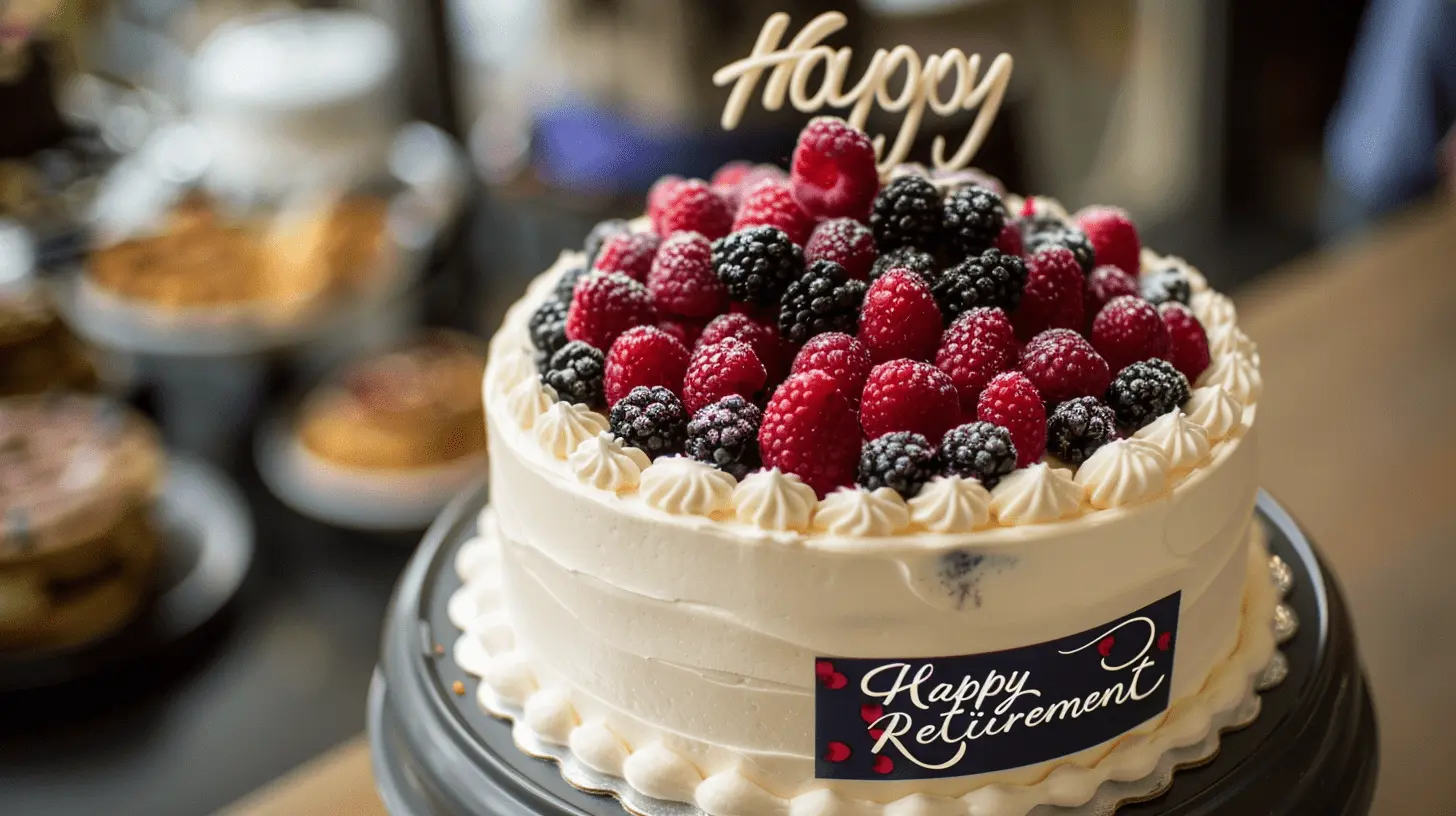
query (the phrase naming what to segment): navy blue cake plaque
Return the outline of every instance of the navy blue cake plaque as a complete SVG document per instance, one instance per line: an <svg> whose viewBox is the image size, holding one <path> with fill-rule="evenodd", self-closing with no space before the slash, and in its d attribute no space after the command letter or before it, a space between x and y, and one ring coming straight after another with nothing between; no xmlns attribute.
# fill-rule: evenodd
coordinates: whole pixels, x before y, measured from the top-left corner
<svg viewBox="0 0 1456 816"><path fill-rule="evenodd" d="M1121 735L1165 711L1169 703L1181 593L1176 592L1127 615L1062 639L998 652L935 658L817 658L815 668L816 778L848 780L910 780L965 776L1026 766L1073 754Z"/></svg>

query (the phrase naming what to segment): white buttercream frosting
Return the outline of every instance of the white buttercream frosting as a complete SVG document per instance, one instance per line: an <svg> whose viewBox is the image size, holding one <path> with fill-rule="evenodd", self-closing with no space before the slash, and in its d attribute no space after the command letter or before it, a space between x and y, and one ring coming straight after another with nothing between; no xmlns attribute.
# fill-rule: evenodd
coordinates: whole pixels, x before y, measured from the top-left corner
<svg viewBox="0 0 1456 816"><path fill-rule="evenodd" d="M965 533L987 526L990 521L991 494L978 480L957 476L935 478L923 486L919 494L908 502L912 522L928 531L942 533Z"/></svg>
<svg viewBox="0 0 1456 816"><path fill-rule="evenodd" d="M1097 449L1077 470L1075 481L1086 488L1089 504L1099 509L1127 506L1145 501L1157 495L1165 486L1169 470L1168 459L1159 446L1149 441L1135 438L1113 441Z"/></svg>
<svg viewBox="0 0 1456 816"><path fill-rule="evenodd" d="M735 489L733 499L737 520L763 530L804 532L810 529L818 500L815 492L794 474L787 474L776 467L749 474Z"/></svg>
<svg viewBox="0 0 1456 816"><path fill-rule="evenodd" d="M572 404L565 402L554 402L535 420L536 439L547 453L564 460L583 442L608 429L608 421L584 404Z"/></svg>
<svg viewBox="0 0 1456 816"><path fill-rule="evenodd" d="M641 487L643 498L649 506L676 515L708 516L731 510L736 481L732 475L693 459L678 456L660 458L643 472Z"/></svg>
<svg viewBox="0 0 1456 816"><path fill-rule="evenodd" d="M1200 376L1197 386L1221 386L1244 405L1256 402L1262 392L1262 377L1258 367L1254 362L1239 354L1227 354L1214 358L1208 369Z"/></svg>
<svg viewBox="0 0 1456 816"><path fill-rule="evenodd" d="M487 365L484 381L487 386L495 389L509 391L515 384L527 379L539 379L534 374L534 365L525 353L512 353L498 356Z"/></svg>
<svg viewBox="0 0 1456 816"><path fill-rule="evenodd" d="M1079 513L1084 491L1067 469L1052 467L1042 461L1014 471L1001 479L991 492L992 499L990 509L994 517L1003 525L1019 525L1043 523L1071 517Z"/></svg>
<svg viewBox="0 0 1456 816"><path fill-rule="evenodd" d="M568 463L581 481L596 488L620 493L636 489L640 483L642 472L648 468L651 462L648 456L640 449L622 444L610 431L604 431L578 445L568 458Z"/></svg>
<svg viewBox="0 0 1456 816"><path fill-rule="evenodd" d="M1208 457L1210 450L1209 433L1202 425L1193 421L1180 410L1175 409L1163 415L1135 433L1133 437L1153 443L1161 450L1167 459L1170 470L1175 471L1190 469L1200 464Z"/></svg>
<svg viewBox="0 0 1456 816"><path fill-rule="evenodd" d="M815 525L833 535L867 537L892 535L907 528L910 521L909 507L898 492L886 487L870 491L860 487L840 489L828 495L819 505L815 518Z"/></svg>
<svg viewBox="0 0 1456 816"><path fill-rule="evenodd" d="M698 769L676 752L659 742L654 742L634 750L624 763L623 776L632 787L652 797L672 801L691 801L696 788L703 781L703 775Z"/></svg>
<svg viewBox="0 0 1456 816"><path fill-rule="evenodd" d="M627 747L622 741L605 723L595 721L586 723L570 733L569 745L574 755L589 767L601 772L620 776L628 753Z"/></svg>
<svg viewBox="0 0 1456 816"><path fill-rule="evenodd" d="M1221 293L1211 290L1195 293L1191 299L1191 308L1207 331L1211 332L1236 323L1237 314L1232 300Z"/></svg>
<svg viewBox="0 0 1456 816"><path fill-rule="evenodd" d="M1240 354L1251 361L1258 362L1257 346L1237 325L1229 324L1207 332L1210 353L1213 357L1217 357L1230 354Z"/></svg>
<svg viewBox="0 0 1456 816"><path fill-rule="evenodd" d="M507 392L506 404L512 418L522 430L532 428L537 418L557 402L557 395L552 387L542 384L538 377L530 376L521 380Z"/></svg>
<svg viewBox="0 0 1456 816"><path fill-rule="evenodd" d="M539 736L554 744L563 745L567 744L571 734L579 723L577 716L567 694L560 689L543 689L531 695L525 703L523 714L527 726Z"/></svg>
<svg viewBox="0 0 1456 816"><path fill-rule="evenodd" d="M1185 409L1190 420L1199 424L1205 429L1211 442L1219 441L1229 436L1242 422L1243 405L1222 386L1207 386L1193 390L1189 399L1185 405Z"/></svg>
<svg viewBox="0 0 1456 816"><path fill-rule="evenodd" d="M1164 256L1151 249L1143 247L1140 254L1140 270L1142 274L1148 274L1168 268L1174 268L1186 276L1189 281L1191 290L1195 293L1208 290L1209 286L1206 279L1199 270L1194 267L1181 257L1170 255Z"/></svg>

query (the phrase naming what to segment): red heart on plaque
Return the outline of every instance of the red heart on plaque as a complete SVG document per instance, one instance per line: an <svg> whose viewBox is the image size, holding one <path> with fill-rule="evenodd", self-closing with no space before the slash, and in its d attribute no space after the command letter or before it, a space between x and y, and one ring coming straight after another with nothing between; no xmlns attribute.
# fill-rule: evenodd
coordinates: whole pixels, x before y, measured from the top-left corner
<svg viewBox="0 0 1456 816"><path fill-rule="evenodd" d="M869 728L868 732L872 739L878 741L883 734L885 729L873 728Z"/></svg>
<svg viewBox="0 0 1456 816"><path fill-rule="evenodd" d="M1109 635L1101 640L1098 644L1097 650L1101 656L1105 658L1109 656L1113 648L1115 642L1113 636Z"/></svg>
<svg viewBox="0 0 1456 816"><path fill-rule="evenodd" d="M872 724L883 716L883 707L879 704L870 704L866 703L861 706L860 714L863 721L868 724Z"/></svg>
<svg viewBox="0 0 1456 816"><path fill-rule="evenodd" d="M822 680L827 677L833 674L835 670L832 662L825 660L818 660L815 664L815 673L818 678Z"/></svg>
<svg viewBox="0 0 1456 816"><path fill-rule="evenodd" d="M847 685L847 677L842 673L835 671L824 679L824 683L828 689L835 690L843 688Z"/></svg>
<svg viewBox="0 0 1456 816"><path fill-rule="evenodd" d="M849 746L842 742L836 741L832 741L827 744L824 759L829 762L834 763L842 762L849 758L852 752Z"/></svg>
<svg viewBox="0 0 1456 816"><path fill-rule="evenodd" d="M894 765L890 757L886 755L880 755L876 757L871 769L878 774L888 774L893 771Z"/></svg>
<svg viewBox="0 0 1456 816"><path fill-rule="evenodd" d="M1164 632L1159 637L1157 641L1157 648L1161 651L1166 651L1170 648L1172 636L1170 632Z"/></svg>

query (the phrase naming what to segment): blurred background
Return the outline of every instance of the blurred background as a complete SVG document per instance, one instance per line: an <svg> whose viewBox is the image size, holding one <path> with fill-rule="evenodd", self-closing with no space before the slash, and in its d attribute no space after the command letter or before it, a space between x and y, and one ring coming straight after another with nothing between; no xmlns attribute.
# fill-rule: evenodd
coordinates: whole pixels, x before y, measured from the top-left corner
<svg viewBox="0 0 1456 816"><path fill-rule="evenodd" d="M1127 207L1149 246L1186 257L1235 300L1266 361L1265 483L1312 530L1348 587L1386 743L1376 813L1456 813L1456 784L1445 771L1456 720L1442 688L1456 665L1437 645L1456 617L1450 594L1454 432L1443 408L1456 394L1448 352L1456 351L1456 216L1446 193L1456 165L1456 6L1443 0L436 0L287 3L269 0L0 0L0 492L0 646L0 814L197 814L219 810L359 732L385 604L421 530L455 491L483 471L478 392L482 343L527 282L602 219L639 214L647 187L663 173L705 177L730 158L786 164L804 114L763 112L756 98L738 131L717 126L727 91L711 85L713 70L747 53L765 17L782 9L800 24L830 8L847 12L851 26L832 40L864 56L880 45L1015 56L1011 91L976 163L1017 191ZM86 572L71 595L32 597L34 565L72 544L67 519L101 517L117 500L158 502L161 521L126 540L163 566L147 583ZM106 466L56 514L31 516L25 479L66 466L80 451L101 452ZM911 156L925 158L935 135L959 140L970 118L927 118ZM39 640L14 621L49 610L77 617ZM57 403L57 389L94 395Z"/></svg>

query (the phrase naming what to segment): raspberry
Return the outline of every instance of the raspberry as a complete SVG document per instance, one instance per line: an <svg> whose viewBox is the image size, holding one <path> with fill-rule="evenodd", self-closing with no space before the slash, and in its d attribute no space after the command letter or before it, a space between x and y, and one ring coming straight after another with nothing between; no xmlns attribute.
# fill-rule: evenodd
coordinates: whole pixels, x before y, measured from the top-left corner
<svg viewBox="0 0 1456 816"><path fill-rule="evenodd" d="M1156 308L1145 300L1132 296L1120 296L1109 302L1097 315L1093 321L1091 331L1091 343L1107 362L1113 371L1119 371L1131 363L1165 356L1169 353L1170 341L1168 330Z"/></svg>
<svg viewBox="0 0 1456 816"><path fill-rule="evenodd" d="M1169 332L1170 348L1166 359L1185 376L1189 382L1196 382L1201 374L1207 369L1211 362L1209 344L1204 328L1189 308L1178 302L1167 302L1157 308Z"/></svg>
<svg viewBox="0 0 1456 816"><path fill-rule="evenodd" d="M1080 465L1099 448L1116 437L1116 417L1114 411L1095 397L1085 396L1063 402L1057 406L1047 421L1048 450L1068 464L1075 466Z"/></svg>
<svg viewBox="0 0 1456 816"><path fill-rule="evenodd" d="M812 119L801 132L792 158L790 181L793 197L805 212L817 219L841 217L865 219L880 185L874 145L865 133L836 117L823 116Z"/></svg>
<svg viewBox="0 0 1456 816"><path fill-rule="evenodd" d="M934 356L939 345L942 327L941 316L930 288L920 277L906 270L891 270L872 284L865 296L858 333L859 340L869 349L872 359L877 363L900 358L927 360Z"/></svg>
<svg viewBox="0 0 1456 816"><path fill-rule="evenodd" d="M1039 460L1044 452L1046 444L1046 414L1041 396L1032 382L1020 372L1007 372L995 376L982 392L978 402L976 415L978 419L1007 429L1017 452L1017 467L1024 467Z"/></svg>
<svg viewBox="0 0 1456 816"><path fill-rule="evenodd" d="M688 415L678 397L666 388L638 386L611 407L609 419L610 430L626 444L641 449L651 457L675 454L681 450L686 434Z"/></svg>
<svg viewBox="0 0 1456 816"><path fill-rule="evenodd" d="M649 189L647 196L647 214L654 227L658 221L669 200L681 184L685 183L686 179L676 175L666 175L659 178Z"/></svg>
<svg viewBox="0 0 1456 816"><path fill-rule="evenodd" d="M563 270L553 287L553 296L568 305L573 298L576 284L590 272L589 267L584 264L570 266Z"/></svg>
<svg viewBox="0 0 1456 816"><path fill-rule="evenodd" d="M860 310L866 294L867 284L861 280L849 280L842 266L832 261L820 260L811 263L804 276L789 285L783 297L778 322L781 335L791 343L800 344L819 334L830 331L851 333L857 330Z"/></svg>
<svg viewBox="0 0 1456 816"><path fill-rule="evenodd" d="M663 313L679 316L707 318L721 313L728 303L728 291L715 272L712 263L712 246L707 238L697 232L679 232L663 242L652 263L646 282L655 306Z"/></svg>
<svg viewBox="0 0 1456 816"><path fill-rule="evenodd" d="M601 221L592 227L584 241L583 248L585 256L585 268L590 270L605 241L614 235L630 232L630 224L624 219L613 218Z"/></svg>
<svg viewBox="0 0 1456 816"><path fill-rule="evenodd" d="M655 326L639 326L624 332L612 345L606 357L604 383L606 404L614 404L637 386L662 386L677 392L681 389L689 358L688 349L676 338Z"/></svg>
<svg viewBox="0 0 1456 816"><path fill-rule="evenodd" d="M713 183L714 188L730 205L736 214L746 193L762 182L768 180L784 184L788 184L788 174L780 167L770 164L760 164L747 166L737 178L733 177L736 170L728 169L737 163L731 162L718 172L728 171L721 180L716 172L714 176Z"/></svg>
<svg viewBox="0 0 1456 816"><path fill-rule="evenodd" d="M782 230L794 244L801 246L806 243L814 226L814 219L801 208L794 198L787 184L777 181L765 180L758 183L745 193L735 219L731 225L732 231L737 232L751 227L770 226Z"/></svg>
<svg viewBox="0 0 1456 816"><path fill-rule="evenodd" d="M1084 312L1087 328L1106 303L1114 298L1125 295L1140 296L1139 286L1136 278L1117 267L1104 265L1096 267L1088 278L1084 292Z"/></svg>
<svg viewBox="0 0 1456 816"><path fill-rule="evenodd" d="M859 458L861 434L854 412L830 375L820 371L806 371L789 377L776 391L765 410L759 437L763 465L795 474L822 497L836 488L853 483Z"/></svg>
<svg viewBox="0 0 1456 816"><path fill-rule="evenodd" d="M755 226L731 233L713 243L712 259L715 272L733 300L763 306L774 306L788 284L804 273L804 261L802 251L784 231L772 226Z"/></svg>
<svg viewBox="0 0 1456 816"><path fill-rule="evenodd" d="M767 377L765 368L750 345L737 339L729 337L707 346L700 346L693 354L684 376L682 392L686 408L693 413L705 406L731 394L737 394L751 400L766 385Z"/></svg>
<svg viewBox="0 0 1456 816"><path fill-rule="evenodd" d="M565 331L569 302L548 297L533 313L528 324L528 331L533 345L536 351L537 368L544 374L551 355L568 343Z"/></svg>
<svg viewBox="0 0 1456 816"><path fill-rule="evenodd" d="M1007 222L1003 226L994 243L994 247L1005 254L1019 256L1025 252L1025 244L1021 232L1014 223Z"/></svg>
<svg viewBox="0 0 1456 816"><path fill-rule="evenodd" d="M1087 236L1079 228L1062 225L1031 232L1025 239L1025 254L1033 254L1043 249L1058 247L1070 250L1075 256L1084 274L1090 274L1096 264L1096 256L1095 251Z"/></svg>
<svg viewBox="0 0 1456 816"><path fill-rule="evenodd" d="M656 316L650 293L643 285L620 273L603 274L595 273L582 280L577 286L566 320L566 335L569 340L580 340L600 349L609 348L618 336L629 328L655 322Z"/></svg>
<svg viewBox="0 0 1456 816"><path fill-rule="evenodd" d="M650 271L653 260L659 248L661 240L655 233L618 233L608 238L603 244L594 263L593 271L610 272L619 272L639 282L645 282Z"/></svg>
<svg viewBox="0 0 1456 816"><path fill-rule="evenodd" d="M850 278L863 280L869 277L870 270L878 255L873 234L868 227L851 218L836 218L821 222L814 229L804 248L805 262L811 264L819 259L836 262L843 267Z"/></svg>
<svg viewBox="0 0 1456 816"><path fill-rule="evenodd" d="M907 359L897 359L875 366L867 379L862 396L860 421L866 437L873 439L898 430L915 432L938 444L945 431L956 423L960 415L958 395L949 377L930 364Z"/></svg>
<svg viewBox="0 0 1456 816"><path fill-rule="evenodd" d="M1141 293L1144 298L1155 305L1171 302L1177 302L1188 306L1191 300L1191 284L1186 276L1175 268L1167 268L1153 273L1141 279Z"/></svg>
<svg viewBox="0 0 1456 816"><path fill-rule="evenodd" d="M1006 221L1005 207L999 196L987 189L973 185L960 188L946 197L943 204L943 230L948 249L958 257L975 256L994 245Z"/></svg>
<svg viewBox="0 0 1456 816"><path fill-rule="evenodd" d="M987 489L994 488L1001 478L1017 467L1017 452L1009 431L1005 428L988 422L974 421L953 428L946 432L940 446L939 455L945 475L976 479Z"/></svg>
<svg viewBox="0 0 1456 816"><path fill-rule="evenodd" d="M1160 358L1129 364L1116 375L1106 393L1106 401L1115 413L1120 427L1129 431L1137 430L1186 402L1190 395L1188 380L1170 363Z"/></svg>
<svg viewBox="0 0 1456 816"><path fill-rule="evenodd" d="M759 465L758 437L763 414L757 406L738 395L730 395L704 407L695 413L687 427L685 453L690 457L718 468L741 480Z"/></svg>
<svg viewBox="0 0 1456 816"><path fill-rule="evenodd" d="M945 332L935 359L936 366L948 375L957 389L962 409L969 414L974 412L980 393L996 374L1015 368L1018 350L1010 319L999 309L979 307L968 311L955 320Z"/></svg>
<svg viewBox="0 0 1456 816"><path fill-rule="evenodd" d="M799 351L792 364L792 374L813 370L823 371L833 377L839 388L853 406L858 406L865 382L873 365L868 349L856 339L845 333L826 332L810 339Z"/></svg>
<svg viewBox="0 0 1456 816"><path fill-rule="evenodd" d="M1054 328L1037 335L1026 345L1021 354L1020 369L1037 388L1045 402L1050 405L1081 396L1099 396L1106 390L1112 376L1107 363L1086 339L1071 329Z"/></svg>
<svg viewBox="0 0 1456 816"><path fill-rule="evenodd" d="M1011 313L1020 302L1027 277L1026 268L1021 258L1003 253L995 249L989 249L978 256L973 256L944 271L932 285L932 291L943 315L948 320L953 320L965 311L977 307L996 307Z"/></svg>
<svg viewBox="0 0 1456 816"><path fill-rule="evenodd" d="M716 188L730 188L738 186L744 178L754 167L753 163L745 160L732 160L719 167L713 174L710 180L711 185Z"/></svg>
<svg viewBox="0 0 1456 816"><path fill-rule="evenodd" d="M879 256L870 267L869 280L873 282L892 269L906 269L916 274L929 284L932 284L940 278L940 268L933 254L911 247L902 247Z"/></svg>
<svg viewBox="0 0 1456 816"><path fill-rule="evenodd" d="M1141 245L1137 229L1126 212L1120 209L1111 207L1089 207L1076 214L1075 221L1077 225L1087 237L1093 249L1097 264L1116 266L1134 277L1139 273Z"/></svg>
<svg viewBox="0 0 1456 816"><path fill-rule="evenodd" d="M601 351L580 341L574 341L566 344L551 356L546 370L541 376L542 381L553 389L560 400L575 403L582 403L594 408L604 405L603 391L604 359Z"/></svg>
<svg viewBox="0 0 1456 816"><path fill-rule="evenodd" d="M1070 250L1059 248L1049 248L1037 252L1026 261L1027 277L1020 304L1014 316L1017 337L1024 342L1050 328L1081 329L1084 325L1084 274Z"/></svg>
<svg viewBox="0 0 1456 816"><path fill-rule="evenodd" d="M688 231L699 233L710 240L722 237L729 232L734 220L734 213L728 202L701 180L692 179L675 186L667 197L659 214L653 221L658 234L663 237L669 237L677 232Z"/></svg>
<svg viewBox="0 0 1456 816"><path fill-rule="evenodd" d="M909 175L894 179L882 189L874 200L869 222L882 253L905 246L912 246L929 252L937 249L942 238L943 220L941 196L932 183L923 177Z"/></svg>
<svg viewBox="0 0 1456 816"><path fill-rule="evenodd" d="M891 488L907 499L917 495L925 483L937 475L940 466L936 450L921 434L897 431L866 442L861 449L856 481L870 491L885 487Z"/></svg>
<svg viewBox="0 0 1456 816"><path fill-rule="evenodd" d="M690 349L694 347L704 328L703 324L696 321L676 318L662 318L657 322L656 326L679 340L686 348Z"/></svg>
<svg viewBox="0 0 1456 816"><path fill-rule="evenodd" d="M757 320L747 314L729 313L715 318L705 326L697 342L698 348L714 344L725 338L732 337L749 344L768 372L770 384L779 381L786 372L791 355L780 337L776 326Z"/></svg>

